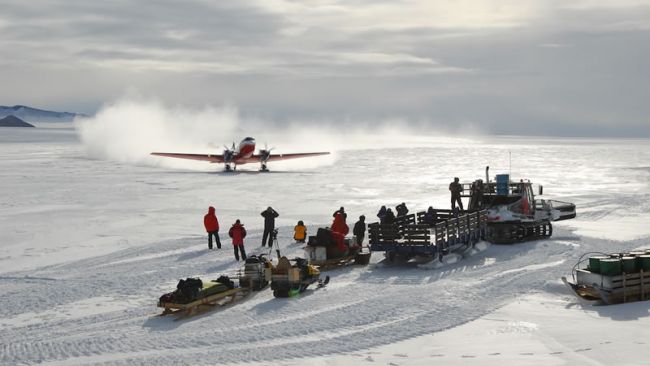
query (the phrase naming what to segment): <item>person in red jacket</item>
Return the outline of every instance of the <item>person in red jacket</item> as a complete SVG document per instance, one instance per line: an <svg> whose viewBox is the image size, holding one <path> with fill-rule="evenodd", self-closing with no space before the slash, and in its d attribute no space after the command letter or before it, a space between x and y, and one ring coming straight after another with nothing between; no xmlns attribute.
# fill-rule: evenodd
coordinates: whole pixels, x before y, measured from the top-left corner
<svg viewBox="0 0 650 366"><path fill-rule="evenodd" d="M229 235L232 239L232 243L234 248L234 254L237 261L239 261L239 251L241 254L242 260L246 260L246 256L244 246L244 239L246 235L246 231L238 218L232 226L229 231Z"/></svg>
<svg viewBox="0 0 650 366"><path fill-rule="evenodd" d="M216 216L214 207L210 206L208 213L204 217L204 224L206 231L208 234L208 246L209 250L213 250L212 237L214 235L217 248L221 250L221 244L219 236L219 225L218 220Z"/></svg>
<svg viewBox="0 0 650 366"><path fill-rule="evenodd" d="M341 212L336 212L334 220L331 226L332 237L336 242L338 248L342 256L347 250L344 240L349 231L349 227L345 222L345 218Z"/></svg>
<svg viewBox="0 0 650 366"><path fill-rule="evenodd" d="M349 227L348 226L345 222L345 218L341 212L337 212L335 215L334 220L331 227L332 232L337 232L343 235L343 236L347 235L349 231Z"/></svg>

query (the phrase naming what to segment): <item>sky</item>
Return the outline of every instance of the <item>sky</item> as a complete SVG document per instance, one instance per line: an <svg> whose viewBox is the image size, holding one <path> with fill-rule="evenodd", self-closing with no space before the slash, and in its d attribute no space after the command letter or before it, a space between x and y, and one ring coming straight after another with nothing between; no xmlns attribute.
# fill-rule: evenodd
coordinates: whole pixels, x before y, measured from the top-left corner
<svg viewBox="0 0 650 366"><path fill-rule="evenodd" d="M357 0L335 1L250 0L228 1L186 0L117 1L103 2L75 0L28 1L0 1L0 105L22 104L51 110L94 113L107 104L133 94L184 107L233 106L242 116L272 123L348 125L358 123L371 126L376 121L401 121L415 127L456 134L471 133L575 136L650 137L650 0L585 0L581 1L531 0L436 1L416 0Z"/></svg>

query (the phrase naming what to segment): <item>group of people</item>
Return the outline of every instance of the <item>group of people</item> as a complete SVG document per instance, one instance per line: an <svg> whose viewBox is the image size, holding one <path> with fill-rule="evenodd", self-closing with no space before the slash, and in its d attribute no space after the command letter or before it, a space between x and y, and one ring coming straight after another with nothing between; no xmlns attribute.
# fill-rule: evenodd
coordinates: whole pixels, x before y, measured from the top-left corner
<svg viewBox="0 0 650 366"><path fill-rule="evenodd" d="M269 207L260 213L264 220L264 229L262 237L262 247L267 246L271 248L276 237L275 220L280 214L271 207ZM233 245L235 258L238 262L241 257L244 261L246 257L244 245L244 239L248 233L238 218L228 231ZM208 234L208 249L213 250L213 236L217 249L221 249L221 243L219 235L219 224L214 207L210 206L207 213L204 217L204 223L205 229ZM406 216L409 211L407 205L403 202L395 207L396 214L389 208L382 206L377 214L381 224L394 224L397 217ZM349 233L349 227L346 222L347 216L343 206L333 213L334 220L331 226L332 232L345 236ZM461 195L463 188L457 176L449 186L451 194L451 206L454 211L457 204L463 210ZM365 216L361 215L355 224L353 230L357 245L362 245L366 230ZM304 243L307 237L307 228L301 219L294 228L294 241ZM430 225L435 224L437 213L430 205L424 216L424 221Z"/></svg>
<svg viewBox="0 0 650 366"><path fill-rule="evenodd" d="M381 224L391 224L395 223L396 217L406 216L408 214L409 210L404 202L403 202L395 207L397 215L393 212L391 208L387 208L386 206L382 206L377 214Z"/></svg>
<svg viewBox="0 0 650 366"><path fill-rule="evenodd" d="M238 218L228 231L229 236L232 240L232 244L234 248L234 255L236 260L246 260L246 254L244 246L244 239L247 233L241 221ZM213 251L213 237L215 242L217 249L221 249L221 243L219 235L220 226L214 207L210 206L207 213L204 217L204 226L208 236L208 249ZM270 207L260 213L264 220L264 228L261 247L267 246L272 247L277 234L275 227L275 219L280 216L277 211ZM346 223L347 215L343 206L333 214L334 220L331 227L332 231L342 234L344 236L348 234L349 228ZM366 227L365 220L365 216L361 215L358 222L354 226L353 233L356 237L357 245L361 245L365 236ZM307 228L301 219L294 228L294 241L301 243L305 243L307 236Z"/></svg>

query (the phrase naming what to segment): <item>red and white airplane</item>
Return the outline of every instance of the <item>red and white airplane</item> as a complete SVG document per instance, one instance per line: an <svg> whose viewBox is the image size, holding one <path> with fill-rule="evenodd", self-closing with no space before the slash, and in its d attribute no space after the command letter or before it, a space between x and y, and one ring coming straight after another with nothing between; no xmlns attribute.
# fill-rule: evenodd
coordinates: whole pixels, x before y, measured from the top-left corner
<svg viewBox="0 0 650 366"><path fill-rule="evenodd" d="M226 147L222 154L198 154L176 153L153 152L151 155L176 158L208 161L212 163L224 163L226 171L236 170L236 166L251 163L255 163L259 162L261 165L261 171L268 171L266 162L324 155L330 154L327 152L299 153L287 154L271 154L271 149L260 149L259 154L254 154L256 143L254 138L250 137L246 137L240 143L236 149L234 141L231 150Z"/></svg>

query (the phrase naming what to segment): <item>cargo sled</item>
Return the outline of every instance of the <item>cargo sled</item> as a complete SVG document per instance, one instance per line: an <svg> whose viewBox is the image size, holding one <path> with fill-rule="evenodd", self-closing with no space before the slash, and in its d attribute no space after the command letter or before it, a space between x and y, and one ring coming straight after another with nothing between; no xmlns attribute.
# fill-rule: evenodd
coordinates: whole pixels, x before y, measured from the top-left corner
<svg viewBox="0 0 650 366"><path fill-rule="evenodd" d="M563 282L580 298L589 301L599 301L605 304L613 304L649 300L650 296L650 249L625 253L606 254L602 253L588 253L582 257L574 267L572 272L573 282L569 282L566 277L562 277ZM587 262L586 268L578 268Z"/></svg>
<svg viewBox="0 0 650 366"><path fill-rule="evenodd" d="M222 276L215 280L204 281L198 278L188 278L184 280L180 280L175 291L162 295L159 299L157 306L164 309L162 316L172 314L188 316L197 314L198 312L219 306L224 306L241 300L255 291L259 291L267 287L271 278L272 264L264 257L264 255L247 257L243 268L238 271L238 285L227 276Z"/></svg>
<svg viewBox="0 0 650 366"><path fill-rule="evenodd" d="M305 257L310 265L316 266L323 271L351 264L368 265L372 253L368 251L363 252L363 247L356 244L356 237L348 238L343 238L343 247L339 246L331 231L326 228L319 228L316 236L310 236L308 240L308 245L303 248L305 252Z"/></svg>
<svg viewBox="0 0 650 366"><path fill-rule="evenodd" d="M308 264L307 260L302 258L297 258L290 260L284 256L279 259L277 266L272 269L271 289L273 290L273 295L277 298L283 298L295 296L303 292L312 284L318 283L318 288L324 287L329 281L329 276L326 276L324 280L320 278L320 273L319 269L312 265Z"/></svg>
<svg viewBox="0 0 650 366"><path fill-rule="evenodd" d="M425 213L418 213L416 218L414 214L397 217L396 222L391 224L371 223L369 229L370 251L385 252L386 260L390 263L399 261L404 262L416 257L429 261L435 259L442 261L444 256L454 253L461 253L473 247L485 235L487 219L485 211L481 211L457 215L449 210L438 209L433 218L425 220Z"/></svg>

